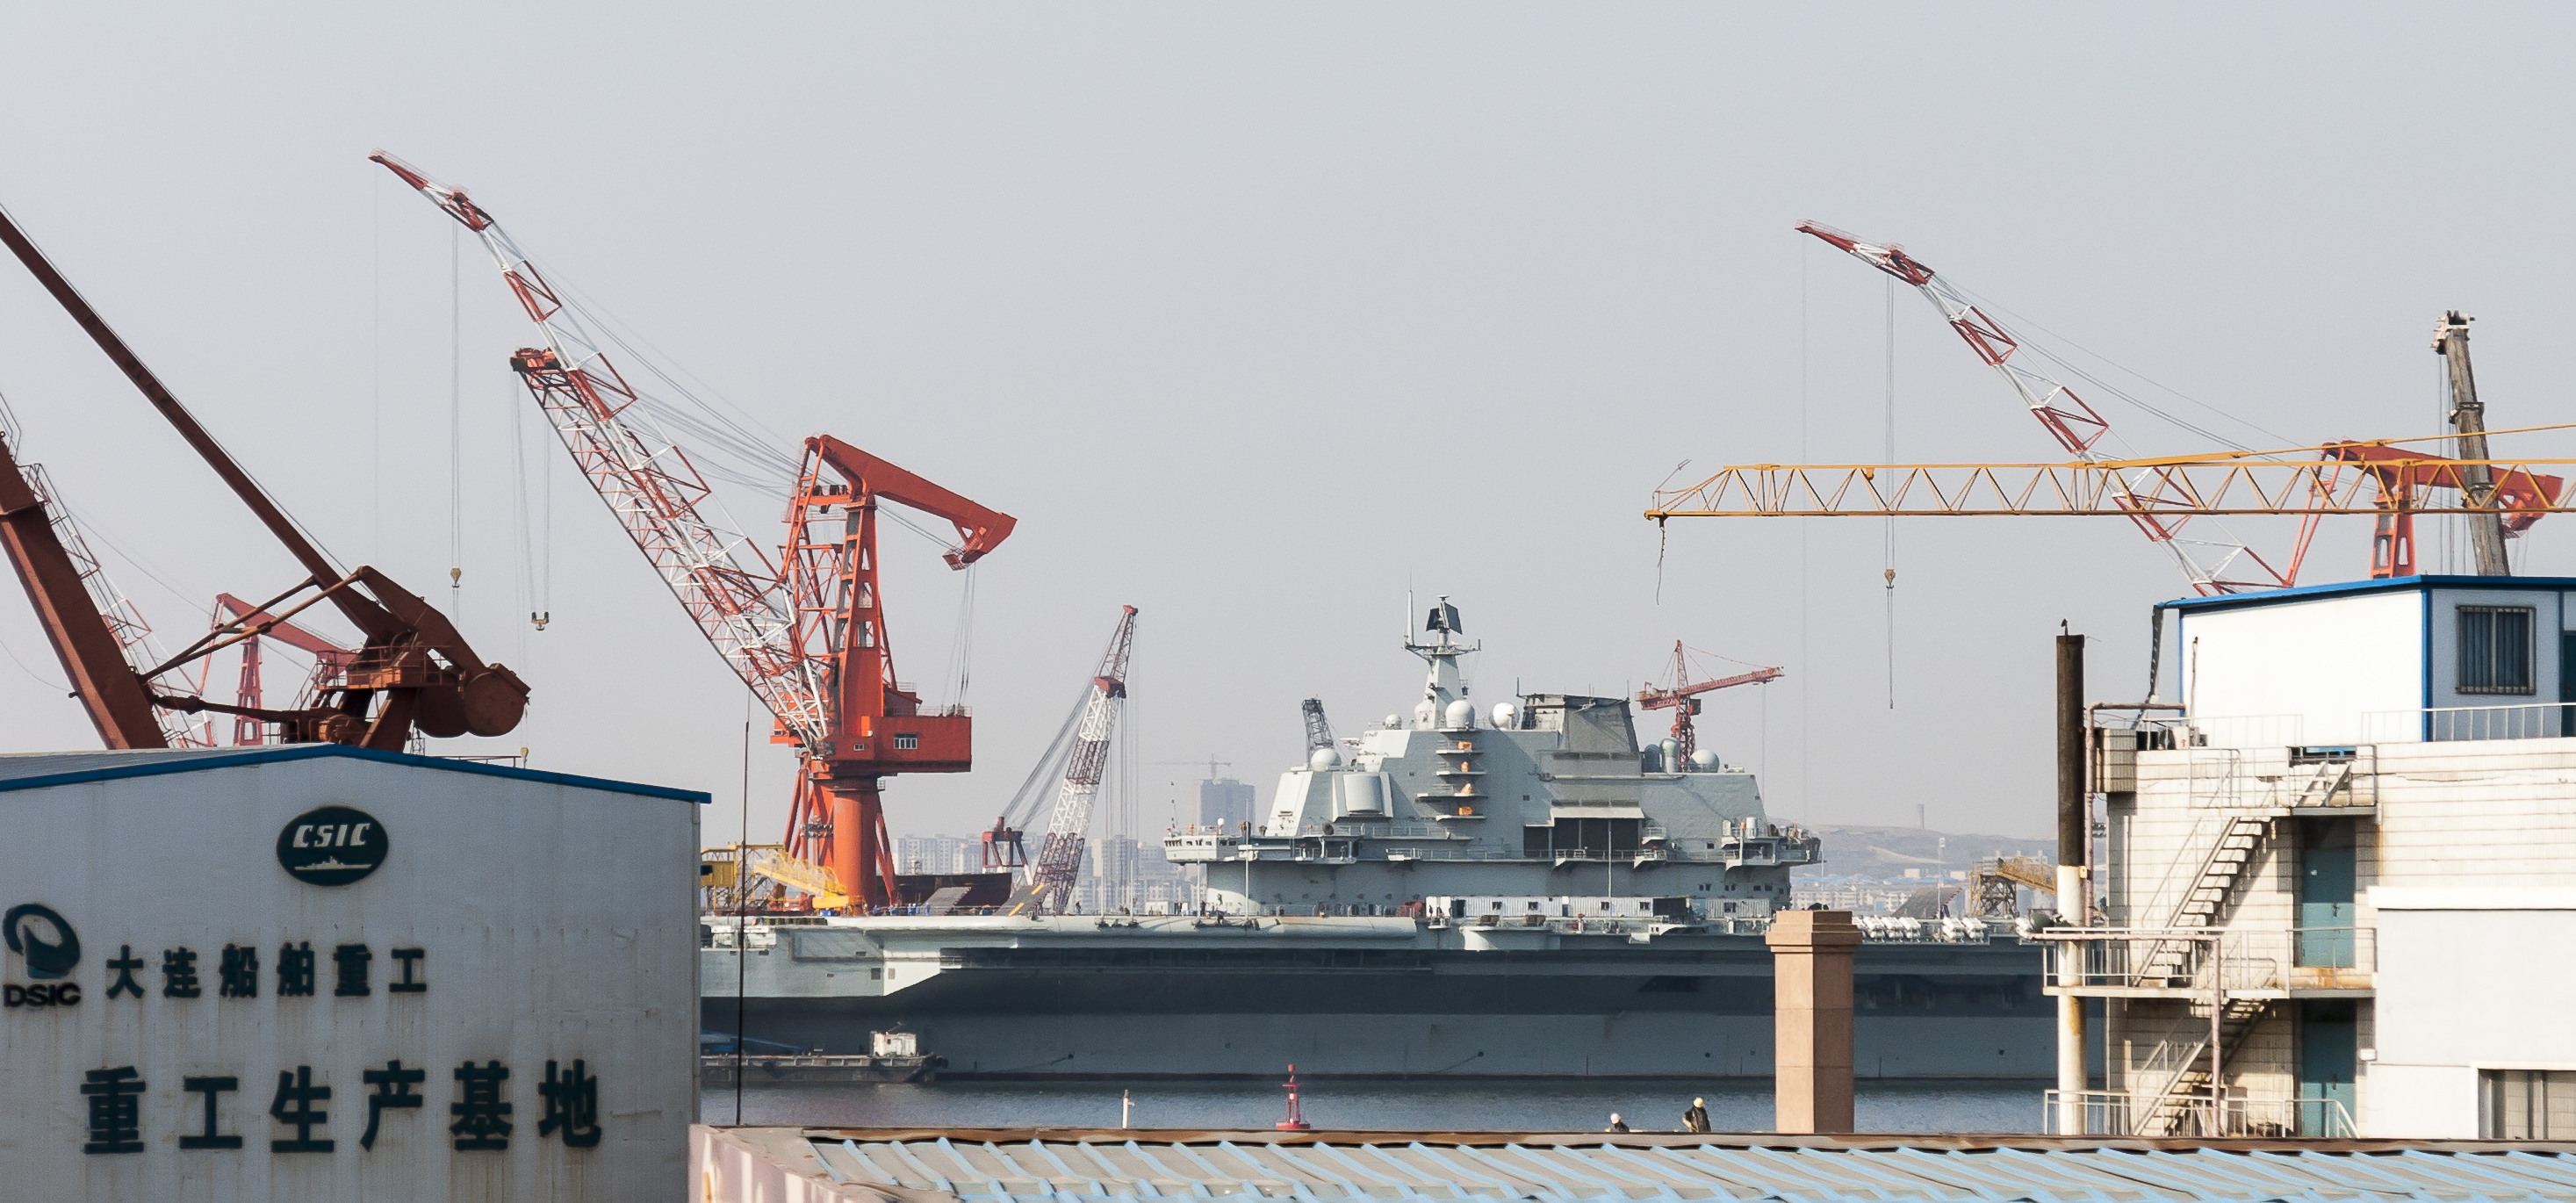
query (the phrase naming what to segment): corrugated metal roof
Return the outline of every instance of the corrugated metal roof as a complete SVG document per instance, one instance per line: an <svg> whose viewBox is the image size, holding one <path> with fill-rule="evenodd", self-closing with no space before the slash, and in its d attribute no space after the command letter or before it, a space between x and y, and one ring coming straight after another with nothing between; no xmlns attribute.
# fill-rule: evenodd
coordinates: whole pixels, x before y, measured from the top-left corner
<svg viewBox="0 0 2576 1203"><path fill-rule="evenodd" d="M705 792L540 771L432 756L422 756L329 744L290 745L204 749L109 750L0 754L0 792L119 779L221 769L324 757L344 757L444 771L484 775L701 803L711 801Z"/></svg>
<svg viewBox="0 0 2576 1203"><path fill-rule="evenodd" d="M2576 1145L2511 1142L2287 1141L2193 1142L2000 1136L1860 1136L1850 1137L1348 1132L1327 1133L1002 1130L905 1131L805 1129L800 1135L827 1179L847 1186L942 1195L974 1203L1210 1203L1217 1200L1295 1200L1299 1203L1693 1203L1698 1200L1848 1203L1917 1200L2149 1203L2162 1200L2445 1201L2576 1199Z"/></svg>

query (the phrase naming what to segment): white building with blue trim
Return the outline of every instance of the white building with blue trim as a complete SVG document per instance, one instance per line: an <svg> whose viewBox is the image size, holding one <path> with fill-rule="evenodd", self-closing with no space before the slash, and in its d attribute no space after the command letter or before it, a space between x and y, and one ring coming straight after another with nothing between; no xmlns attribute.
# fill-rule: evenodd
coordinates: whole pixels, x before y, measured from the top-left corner
<svg viewBox="0 0 2576 1203"><path fill-rule="evenodd" d="M2174 613L2178 691L2202 739L2224 744L2329 745L2576 735L2566 702L2576 701L2576 578L2434 577L2366 581L2183 600L2161 607Z"/></svg>
<svg viewBox="0 0 2576 1203"><path fill-rule="evenodd" d="M2558 1022L2576 981L2564 949L2576 946L2576 629L2576 578L2414 577L2175 601L2165 653L2174 670L2155 706L2096 708L2092 776L2101 840L2091 889L2105 932L2053 948L2049 990L2104 999L2104 1079L2080 1109L2088 1129L2139 1134L2565 1138L2576 1133L2576 1026ZM2061 1126L2078 1110L2051 1109Z"/></svg>

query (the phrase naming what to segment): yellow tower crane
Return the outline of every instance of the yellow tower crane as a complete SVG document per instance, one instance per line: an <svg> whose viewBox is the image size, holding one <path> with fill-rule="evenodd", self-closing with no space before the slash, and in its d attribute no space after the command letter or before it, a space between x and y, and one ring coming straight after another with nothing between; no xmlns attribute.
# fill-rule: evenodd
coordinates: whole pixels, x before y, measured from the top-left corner
<svg viewBox="0 0 2576 1203"><path fill-rule="evenodd" d="M2304 519L2278 584L2294 585L2318 519L2330 515L2371 515L2380 521L2373 554L2373 576L2413 574L2411 518L2425 513L2499 516L2508 535L2521 533L2545 514L2575 512L2561 475L2576 458L2456 459L2405 449L2400 444L2456 437L2448 434L2407 439L2327 443L2309 447L2148 458L2039 463L1748 465L1722 467L1697 483L1657 491L1644 516L1660 524L1675 518L1997 516L2121 517L2153 530L2177 518L2225 515L2294 515Z"/></svg>

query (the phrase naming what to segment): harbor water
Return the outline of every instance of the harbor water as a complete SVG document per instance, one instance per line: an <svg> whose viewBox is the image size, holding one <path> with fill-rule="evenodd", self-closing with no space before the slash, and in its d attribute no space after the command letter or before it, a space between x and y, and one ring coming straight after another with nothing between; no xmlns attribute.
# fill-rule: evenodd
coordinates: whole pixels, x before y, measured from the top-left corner
<svg viewBox="0 0 2576 1203"><path fill-rule="evenodd" d="M1120 1124L1122 1091L1132 1104L1131 1125L1141 1128L1258 1129L1280 1122L1285 1092L1273 1081L1095 1081L821 1085L746 1085L739 1096L741 1124L879 1127L1114 1127ZM1678 1130L1694 1095L1703 1098L1717 1131L1760 1132L1773 1127L1772 1093L1768 1082L1728 1081L1701 1086L1667 1080L1500 1080L1471 1083L1373 1080L1300 1082L1305 1118L1316 1129L1571 1131L1601 1130L1616 1111L1634 1131ZM2037 1130L2046 1081L1910 1081L1865 1079L1857 1083L1856 1120L1864 1132L2025 1132ZM736 1123L736 1091L711 1087L702 1093L701 1120L716 1124Z"/></svg>

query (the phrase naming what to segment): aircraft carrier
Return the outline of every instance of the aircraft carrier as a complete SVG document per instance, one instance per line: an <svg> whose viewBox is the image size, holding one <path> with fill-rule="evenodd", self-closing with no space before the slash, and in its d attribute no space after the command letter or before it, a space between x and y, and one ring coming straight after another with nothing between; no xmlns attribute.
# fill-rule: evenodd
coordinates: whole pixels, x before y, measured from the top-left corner
<svg viewBox="0 0 2576 1203"><path fill-rule="evenodd" d="M1294 1063L1301 1074L1358 1077L1768 1077L1772 1072L1770 955L1761 937L1772 911L1792 906L1790 870L1820 862L1820 840L1767 818L1754 775L1671 740L1640 748L1628 699L1532 693L1478 710L1457 662L1470 651L1457 608L1443 599L1406 645L1430 670L1416 706L1284 773L1259 822L1169 832L1166 856L1205 868L1207 904L1189 914L707 917L702 931L703 1026L811 1048L861 1049L874 1031L911 1031L953 1078L1264 1077ZM1999 927L1959 922L1878 926L1856 962L1856 1070L1886 1078L2030 1078L2053 1073L2053 1010L2041 991L2039 950Z"/></svg>

